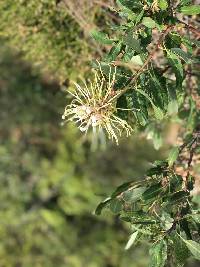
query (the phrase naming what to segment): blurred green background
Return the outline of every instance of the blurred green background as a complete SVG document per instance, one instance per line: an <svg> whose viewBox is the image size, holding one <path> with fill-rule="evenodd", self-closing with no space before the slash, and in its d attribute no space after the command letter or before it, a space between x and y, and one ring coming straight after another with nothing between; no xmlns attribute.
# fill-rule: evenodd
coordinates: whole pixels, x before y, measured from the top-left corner
<svg viewBox="0 0 200 267"><path fill-rule="evenodd" d="M147 246L144 244L125 252L124 248L131 230L127 224L121 224L117 217L105 213L99 217L93 215L93 211L100 200L112 191L114 187L126 181L141 178L151 162L162 156L144 138L137 136L122 141L119 147L108 143L105 150L91 152L89 140L83 139L75 127L71 124L61 127L61 116L66 104L66 94L60 85L64 82L66 86L71 79L76 79L88 71L90 59L103 53L103 48L99 47L89 38L88 28L94 27L106 27L114 19L99 6L92 5L83 11L83 7L87 7L88 1L84 0L80 2L83 17L87 18L87 12L93 12L89 15L90 20L81 25L80 20L70 7L71 1L39 0L2 0L0 6L0 158L0 267L7 267L118 267L144 267L148 265L148 257Z"/></svg>

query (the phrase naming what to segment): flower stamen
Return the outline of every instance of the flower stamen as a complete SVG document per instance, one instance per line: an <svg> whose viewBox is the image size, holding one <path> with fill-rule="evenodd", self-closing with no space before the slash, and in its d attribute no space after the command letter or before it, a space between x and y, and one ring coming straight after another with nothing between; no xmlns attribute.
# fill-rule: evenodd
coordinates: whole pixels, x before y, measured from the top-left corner
<svg viewBox="0 0 200 267"><path fill-rule="evenodd" d="M117 104L117 99L120 97L121 93L120 91L114 91L113 87L115 82L116 74L116 67L114 67L114 71L110 66L108 81L106 81L106 78L103 73L100 63L99 64L100 72L95 72L94 80L92 83L90 80L90 86L88 87L86 82L83 80L84 87L81 87L79 84L75 83L75 92L69 92L74 98L70 104L65 107L65 110L61 118L66 121L73 121L79 124L78 128L83 132L87 133L89 128L92 127L94 135L98 134L102 136L102 132L106 132L108 134L108 138L115 141L118 145L118 136L121 136L123 131L126 131L126 136L130 136L133 131L132 127L124 120L115 115L118 109L116 106Z"/></svg>

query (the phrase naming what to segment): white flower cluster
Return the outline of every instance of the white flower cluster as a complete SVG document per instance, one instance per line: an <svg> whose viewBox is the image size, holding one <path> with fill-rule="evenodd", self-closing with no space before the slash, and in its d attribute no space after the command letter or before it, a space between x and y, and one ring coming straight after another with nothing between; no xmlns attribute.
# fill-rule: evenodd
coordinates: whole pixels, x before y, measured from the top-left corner
<svg viewBox="0 0 200 267"><path fill-rule="evenodd" d="M133 130L129 124L124 120L120 118L115 114L117 110L116 106L117 100L121 93L120 91L114 91L113 88L115 82L116 70L116 66L113 73L111 66L110 69L109 76L107 81L100 66L100 71L95 73L94 81L90 83L89 88L84 80L84 85L82 88L79 84L75 83L76 88L74 92L69 92L74 98L70 104L66 106L62 119L66 121L74 121L79 124L79 129L83 132L87 132L90 126L92 127L94 134L100 133L105 131L108 135L108 138L114 140L118 145L118 137L121 136L123 131L125 131L127 136L129 136Z"/></svg>

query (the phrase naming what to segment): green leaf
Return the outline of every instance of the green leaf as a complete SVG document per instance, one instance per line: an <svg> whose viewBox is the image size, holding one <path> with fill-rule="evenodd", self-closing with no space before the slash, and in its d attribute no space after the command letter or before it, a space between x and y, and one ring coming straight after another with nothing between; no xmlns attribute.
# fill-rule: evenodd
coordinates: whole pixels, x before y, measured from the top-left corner
<svg viewBox="0 0 200 267"><path fill-rule="evenodd" d="M162 110L154 104L152 100L148 95L149 94L147 94L143 91L139 89L135 89L135 91L137 91L141 94L145 96L150 102L153 108L156 119L161 120L163 119L164 115Z"/></svg>
<svg viewBox="0 0 200 267"><path fill-rule="evenodd" d="M125 247L125 250L127 250L132 246L136 239L138 234L138 231L137 231L133 233L132 234L129 239Z"/></svg>
<svg viewBox="0 0 200 267"><path fill-rule="evenodd" d="M153 107L155 116L157 120L162 120L164 118L164 114L161 108L158 107L154 105L152 105Z"/></svg>
<svg viewBox="0 0 200 267"><path fill-rule="evenodd" d="M200 224L200 214L192 214L191 216L194 221L199 224Z"/></svg>
<svg viewBox="0 0 200 267"><path fill-rule="evenodd" d="M119 11L119 15L123 18L125 18L132 21L136 21L135 20L137 16L133 11L128 8L124 7L123 7L121 11L120 13Z"/></svg>
<svg viewBox="0 0 200 267"><path fill-rule="evenodd" d="M144 10L143 8L142 10L137 16L135 21L135 25L137 25L141 20L143 16L145 11Z"/></svg>
<svg viewBox="0 0 200 267"><path fill-rule="evenodd" d="M93 38L94 39L100 43L106 45L113 44L113 40L109 39L109 37L105 33L94 30L91 32L91 35Z"/></svg>
<svg viewBox="0 0 200 267"><path fill-rule="evenodd" d="M164 267L167 257L167 245L166 241L162 239L162 240L156 242L150 249L150 263L149 267Z"/></svg>
<svg viewBox="0 0 200 267"><path fill-rule="evenodd" d="M191 42L199 48L200 48L200 41L196 40L191 40Z"/></svg>
<svg viewBox="0 0 200 267"><path fill-rule="evenodd" d="M182 240L183 240L190 251L194 257L195 258L199 260L200 260L200 243L198 243L192 240L187 240L183 238L180 236Z"/></svg>
<svg viewBox="0 0 200 267"><path fill-rule="evenodd" d="M133 108L133 113L137 121L140 125L145 126L148 122L148 115L147 104L148 104L146 99L141 93L139 94L135 89L128 98L129 105L127 105L131 108ZM136 110L137 109L139 110Z"/></svg>
<svg viewBox="0 0 200 267"><path fill-rule="evenodd" d="M117 196L121 193L125 191L132 186L133 186L133 182L131 181L132 182L127 182L122 184L116 188L116 190L112 193L111 198L115 198Z"/></svg>
<svg viewBox="0 0 200 267"><path fill-rule="evenodd" d="M146 129L147 135L147 139L153 140L152 141L154 146L157 151L160 147L161 147L163 143L163 139L160 131L157 127L152 124L149 124L147 128Z"/></svg>
<svg viewBox="0 0 200 267"><path fill-rule="evenodd" d="M195 195L194 197L193 195L192 202L195 203L200 209L200 195Z"/></svg>
<svg viewBox="0 0 200 267"><path fill-rule="evenodd" d="M189 107L190 109L189 116L187 116L187 126L186 124L187 130L193 131L195 123L195 118L194 114L196 113L196 104L192 97L189 97Z"/></svg>
<svg viewBox="0 0 200 267"><path fill-rule="evenodd" d="M173 48L170 50L174 53L187 63L187 64L191 64L192 63L192 59L190 54L186 53L186 52L179 48Z"/></svg>
<svg viewBox="0 0 200 267"><path fill-rule="evenodd" d="M190 256L191 255L190 252L187 247L185 243L179 237L176 233L172 238L174 251L174 255L175 259L176 267L180 267L184 266L184 265L186 261Z"/></svg>
<svg viewBox="0 0 200 267"><path fill-rule="evenodd" d="M131 222L132 224L136 224L149 225L158 223L155 219L153 220L148 219L150 220L146 219L147 220L142 220L142 218L140 219L132 219Z"/></svg>
<svg viewBox="0 0 200 267"><path fill-rule="evenodd" d="M170 86L168 86L169 99L168 108L168 114L170 115L174 115L178 113L178 103L176 93L175 88L173 88Z"/></svg>
<svg viewBox="0 0 200 267"><path fill-rule="evenodd" d="M144 64L142 60L140 55L135 55L137 56L133 56L130 61L132 63L135 65L143 66L142 65Z"/></svg>
<svg viewBox="0 0 200 267"><path fill-rule="evenodd" d="M118 214L123 208L123 204L120 200L116 199L112 199L110 203L110 207L109 205L111 211L116 214Z"/></svg>
<svg viewBox="0 0 200 267"><path fill-rule="evenodd" d="M192 0L180 0L179 6L180 5L181 6L185 6L186 5L191 4Z"/></svg>
<svg viewBox="0 0 200 267"><path fill-rule="evenodd" d="M123 43L119 42L117 44L112 47L110 51L106 57L106 60L109 61L114 61L119 54L120 54L122 48L122 44Z"/></svg>
<svg viewBox="0 0 200 267"><path fill-rule="evenodd" d="M174 163L178 157L179 153L179 147L174 147L170 152L168 158L168 162L170 168Z"/></svg>
<svg viewBox="0 0 200 267"><path fill-rule="evenodd" d="M161 183L157 183L159 184L155 184L149 187L142 195L142 199L146 201L146 200L150 200L148 199L154 198L159 195L159 194L162 190L162 186Z"/></svg>
<svg viewBox="0 0 200 267"><path fill-rule="evenodd" d="M175 203L180 201L181 199L181 201L185 198L189 196L189 193L183 190L181 191L179 191L172 194L168 199L171 203Z"/></svg>
<svg viewBox="0 0 200 267"><path fill-rule="evenodd" d="M191 175L189 175L188 178L187 184L187 188L190 192L191 191L194 189L195 178Z"/></svg>
<svg viewBox="0 0 200 267"><path fill-rule="evenodd" d="M142 24L149 28L155 28L156 26L156 22L152 19L149 17L144 17L142 21Z"/></svg>
<svg viewBox="0 0 200 267"><path fill-rule="evenodd" d="M102 211L107 205L111 200L110 196L108 199L107 197L104 201L100 202L96 209L94 213L97 215L100 215Z"/></svg>
<svg viewBox="0 0 200 267"><path fill-rule="evenodd" d="M149 92L151 92L151 95L154 100L154 104L155 102L157 107L158 106L163 110L164 110L168 103L168 95L166 85L166 80L165 78L160 76L159 72L152 70L148 72L151 78L150 80L149 78L149 86L150 84Z"/></svg>
<svg viewBox="0 0 200 267"><path fill-rule="evenodd" d="M130 9L134 8L138 8L142 7L142 3L141 3L137 0L117 0L117 4L125 7Z"/></svg>
<svg viewBox="0 0 200 267"><path fill-rule="evenodd" d="M189 6L185 6L181 7L180 11L185 15L195 15L200 14L200 5L193 5Z"/></svg>
<svg viewBox="0 0 200 267"><path fill-rule="evenodd" d="M170 115L174 115L178 113L178 102L177 101L173 99L174 100L169 101L168 106L168 114Z"/></svg>
<svg viewBox="0 0 200 267"><path fill-rule="evenodd" d="M169 50L167 52L167 57L169 62L173 69L175 73L176 79L176 83L177 87L181 87L182 86L183 76L183 67L181 62L178 56Z"/></svg>
<svg viewBox="0 0 200 267"><path fill-rule="evenodd" d="M159 0L158 4L161 10L166 10L168 8L168 4L167 0Z"/></svg>
<svg viewBox="0 0 200 267"><path fill-rule="evenodd" d="M136 39L133 37L133 33L131 32L129 32L127 36L124 37L124 43L129 47L134 50L138 53L142 52L141 51L140 41Z"/></svg>
<svg viewBox="0 0 200 267"><path fill-rule="evenodd" d="M183 179L181 175L173 174L170 178L170 192L173 193L177 191L178 189L178 191L182 189Z"/></svg>
<svg viewBox="0 0 200 267"><path fill-rule="evenodd" d="M151 168L146 172L147 176L159 175L159 174L163 173L163 171L167 168L168 164L166 161L163 161L162 164L157 164L153 163L157 166Z"/></svg>
<svg viewBox="0 0 200 267"><path fill-rule="evenodd" d="M134 188L123 193L123 198L125 202L133 203L134 202L138 200L139 198L140 200L140 198L145 191L146 189L146 187L137 187L139 188Z"/></svg>
<svg viewBox="0 0 200 267"><path fill-rule="evenodd" d="M144 126L148 123L148 119L146 115L143 111L138 111L140 112L135 112L136 116L137 119L140 125Z"/></svg>

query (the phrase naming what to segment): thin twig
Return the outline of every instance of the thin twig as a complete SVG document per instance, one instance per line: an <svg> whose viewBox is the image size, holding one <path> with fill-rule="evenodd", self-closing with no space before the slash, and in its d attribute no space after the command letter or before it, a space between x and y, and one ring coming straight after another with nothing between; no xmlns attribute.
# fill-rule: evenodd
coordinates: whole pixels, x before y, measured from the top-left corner
<svg viewBox="0 0 200 267"><path fill-rule="evenodd" d="M107 3L101 1L95 0L94 0L94 4L100 5L102 7L108 8L108 9L112 10L115 8Z"/></svg>
<svg viewBox="0 0 200 267"><path fill-rule="evenodd" d="M132 82L132 83L136 81L140 75L144 70L146 67L150 62L153 57L161 44L164 40L165 38L168 34L175 26L176 25L168 25L167 27L162 33L155 47L151 53L150 53L142 67L133 75L129 78L125 85L124 89L121 90L122 93L124 93L128 90L127 86Z"/></svg>
<svg viewBox="0 0 200 267"><path fill-rule="evenodd" d="M188 186L188 181L190 173L190 169L192 162L195 150L197 146L198 140L198 134L194 139L190 146L191 147L190 154L187 165L187 169L188 169L186 177L186 190Z"/></svg>
<svg viewBox="0 0 200 267"><path fill-rule="evenodd" d="M200 31L194 27L190 24L187 24L187 23L183 21L178 19L179 22L183 24L189 29L191 29L189 30L198 36L198 38L200 38Z"/></svg>

